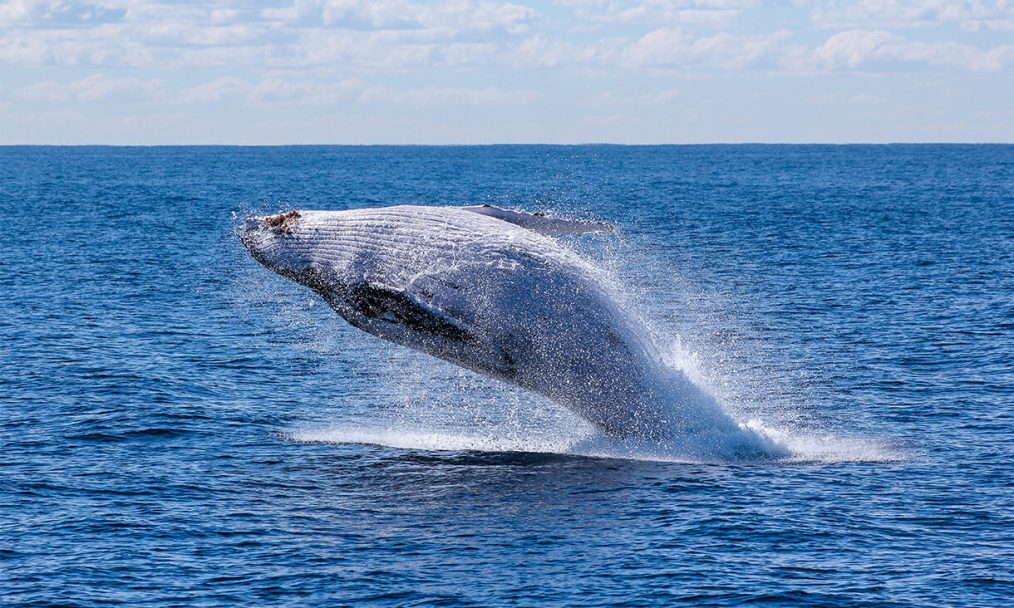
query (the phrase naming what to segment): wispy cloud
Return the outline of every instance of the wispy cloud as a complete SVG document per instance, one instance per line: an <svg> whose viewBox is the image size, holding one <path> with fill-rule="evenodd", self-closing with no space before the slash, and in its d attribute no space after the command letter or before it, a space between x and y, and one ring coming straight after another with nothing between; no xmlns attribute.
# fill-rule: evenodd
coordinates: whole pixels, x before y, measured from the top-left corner
<svg viewBox="0 0 1014 608"><path fill-rule="evenodd" d="M740 69L748 67L777 50L781 43L791 37L790 31L782 30L760 35L737 35L722 33L706 36L696 37L679 28L663 28L650 32L621 50L618 60L621 64L634 67L657 66L675 66L693 64L709 64L726 69Z"/></svg>
<svg viewBox="0 0 1014 608"><path fill-rule="evenodd" d="M626 0L562 0L561 4L571 7L580 18L590 21L604 23L642 23L657 24L662 23L674 25L683 24L707 24L716 25L730 22L740 16L745 9L753 8L762 3L758 0L646 0L642 1Z"/></svg>
<svg viewBox="0 0 1014 608"><path fill-rule="evenodd" d="M533 103L538 97L538 93L530 90L491 88L436 87L400 88L370 84L360 79L347 79L335 82L327 82L274 76L253 83L234 77L222 77L181 91L178 98L182 103L209 103L227 100L266 105L325 106L339 103L364 104L368 105L387 104L440 107L498 105L523 105Z"/></svg>
<svg viewBox="0 0 1014 608"><path fill-rule="evenodd" d="M250 84L241 78L230 76L225 76L182 90L179 95L179 100L183 103L194 103L198 104L219 102L221 100L248 94L251 88Z"/></svg>
<svg viewBox="0 0 1014 608"><path fill-rule="evenodd" d="M584 105L595 108L611 108L618 107L622 108L652 106L663 106L671 104L679 98L680 92L675 87L660 91L633 95L624 94L611 91L597 94L587 100Z"/></svg>
<svg viewBox="0 0 1014 608"><path fill-rule="evenodd" d="M8 29L0 40L0 64L45 66L224 68L243 66L275 69L340 65L359 70L393 70L431 67L508 66L516 68L552 68L564 66L593 66L619 69L700 66L738 70L779 65L784 69L873 69L892 60L906 65L975 70L1004 69L1008 53L1004 46L981 47L958 39L908 40L891 30L952 24L968 30L1006 30L1014 26L1014 5L1007 1L863 0L856 2L803 2L815 27L844 30L827 37L824 43L806 48L797 33L756 17L764 8L762 0L688 0L631 2L624 0L563 1L573 14L567 29L550 22L543 11L524 4L489 0L447 0L432 2L405 0L298 0L262 8L243 3L209 6L142 1L110 0L91 3L61 1L15 0L0 7L0 21ZM586 35L569 34L585 27Z"/></svg>
<svg viewBox="0 0 1014 608"><path fill-rule="evenodd" d="M19 26L77 26L121 21L127 12L124 8L81 2L70 2L46 0L10 0L0 7L0 26L8 27Z"/></svg>
<svg viewBox="0 0 1014 608"><path fill-rule="evenodd" d="M530 90L505 90L494 87L476 89L468 88L454 88L426 87L415 89L399 90L386 87L374 87L363 90L358 101L365 103L391 103L412 106L443 106L514 105L525 105L534 102L538 97L538 93Z"/></svg>
<svg viewBox="0 0 1014 608"><path fill-rule="evenodd" d="M873 29L913 28L935 27L952 24L969 31L988 30L999 30L1008 31L1014 29L1014 3L1007 0L853 0L821 3L812 10L812 20L818 27L832 29L868 28Z"/></svg>
<svg viewBox="0 0 1014 608"><path fill-rule="evenodd" d="M71 101L84 102L93 102L106 100L112 98L151 98L161 94L164 89L164 83L157 79L145 80L133 78L118 78L100 74L95 74L84 78L65 83L53 81L43 81L17 90L17 97L24 100L54 103Z"/></svg>
<svg viewBox="0 0 1014 608"><path fill-rule="evenodd" d="M953 68L976 71L999 71L1014 61L1014 45L1000 45L986 50L954 42L924 42L908 40L886 31L850 30L833 35L822 45L814 50L810 58L816 68L836 70L864 68L874 69L912 64Z"/></svg>

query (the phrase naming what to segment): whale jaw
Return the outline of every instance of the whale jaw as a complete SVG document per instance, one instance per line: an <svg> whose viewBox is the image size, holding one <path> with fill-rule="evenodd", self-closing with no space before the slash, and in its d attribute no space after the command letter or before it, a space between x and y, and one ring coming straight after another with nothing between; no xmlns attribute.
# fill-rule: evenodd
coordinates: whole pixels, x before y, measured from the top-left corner
<svg viewBox="0 0 1014 608"><path fill-rule="evenodd" d="M303 212L292 210L286 212L268 216L253 216L245 218L240 240L255 260L267 268L293 281L315 289L321 282L314 270L312 254L307 247L300 247L295 233L303 216Z"/></svg>

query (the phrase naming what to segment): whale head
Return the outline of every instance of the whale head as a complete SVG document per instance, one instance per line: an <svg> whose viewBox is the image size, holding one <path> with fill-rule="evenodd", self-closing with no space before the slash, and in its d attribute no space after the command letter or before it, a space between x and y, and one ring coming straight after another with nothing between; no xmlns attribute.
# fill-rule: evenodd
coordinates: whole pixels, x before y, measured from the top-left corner
<svg viewBox="0 0 1014 608"><path fill-rule="evenodd" d="M309 287L317 289L320 278L319 256L316 251L319 241L317 228L328 219L337 219L316 217L322 213L292 210L274 215L247 217L239 239L256 260L266 267L291 280ZM335 215L340 212L330 212L329 215Z"/></svg>
<svg viewBox="0 0 1014 608"><path fill-rule="evenodd" d="M494 356L487 352L463 321L451 314L445 307L462 301L458 285L445 276L446 281L428 281L423 270L452 248L423 237L409 229L420 224L418 215L406 210L403 218L359 210L330 211L295 210L273 215L247 218L239 239L258 262L284 277L313 290L352 325L384 339L439 356L469 367L484 367L476 362ZM446 225L434 222L431 236L445 234ZM439 210L433 217L444 217ZM475 214L463 212L469 219Z"/></svg>

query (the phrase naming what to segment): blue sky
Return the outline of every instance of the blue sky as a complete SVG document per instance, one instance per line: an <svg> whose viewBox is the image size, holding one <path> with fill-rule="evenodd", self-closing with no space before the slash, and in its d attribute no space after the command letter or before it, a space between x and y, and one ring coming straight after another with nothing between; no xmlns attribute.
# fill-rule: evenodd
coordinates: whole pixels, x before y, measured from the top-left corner
<svg viewBox="0 0 1014 608"><path fill-rule="evenodd" d="M973 141L1014 142L1014 0L816 0L532 1L294 0L200 2L100 0L95 2L12 0L0 3L0 143L186 144L615 142L622 143Z"/></svg>

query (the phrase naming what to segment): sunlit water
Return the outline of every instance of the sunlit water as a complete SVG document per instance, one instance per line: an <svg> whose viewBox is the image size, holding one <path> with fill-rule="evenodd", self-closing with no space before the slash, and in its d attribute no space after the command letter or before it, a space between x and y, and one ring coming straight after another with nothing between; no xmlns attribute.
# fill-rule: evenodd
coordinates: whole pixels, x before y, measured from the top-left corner
<svg viewBox="0 0 1014 608"><path fill-rule="evenodd" d="M363 601L391 605L1005 605L1012 598L1014 389L1014 146L544 147L473 148L0 148L0 212L5 232L0 308L0 597L12 605L336 605ZM347 208L401 204L494 204L612 221L615 233L564 237L617 285L624 308L646 322L670 366L707 389L736 421L788 449L779 457L727 459L610 438L551 402L353 330L312 294L256 265L234 234L245 214L289 208Z"/></svg>

